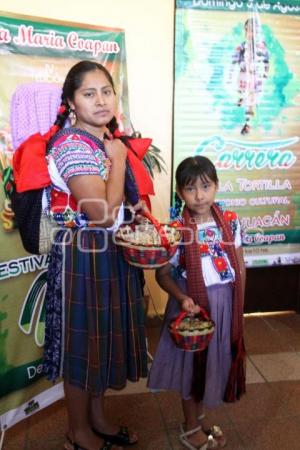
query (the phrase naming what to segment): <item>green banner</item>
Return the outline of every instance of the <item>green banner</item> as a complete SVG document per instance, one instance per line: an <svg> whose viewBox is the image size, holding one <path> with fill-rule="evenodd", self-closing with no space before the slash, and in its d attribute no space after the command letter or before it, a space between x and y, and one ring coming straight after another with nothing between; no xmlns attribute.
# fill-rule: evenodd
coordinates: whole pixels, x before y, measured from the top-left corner
<svg viewBox="0 0 300 450"><path fill-rule="evenodd" d="M61 86L69 68L81 59L93 59L106 66L112 75L115 83L118 97L118 121L123 129L130 131L125 42L124 30L47 20L38 20L32 17L14 16L0 12L0 203L0 244L1 248L0 265L0 431L11 426L28 415L63 396L60 379L56 387L42 376L42 360L45 326L45 311L46 273L49 255L28 255L22 247L18 231L15 226L9 198L10 185L8 175L14 151L11 132L10 103L13 94L20 84L36 82L51 83Z"/></svg>
<svg viewBox="0 0 300 450"><path fill-rule="evenodd" d="M217 199L223 202L226 208L235 210L239 215L244 231L243 243L247 265L300 264L300 190L299 165L300 147L299 137L300 121L300 70L299 53L300 31L299 23L300 5L298 1L250 1L246 2L214 0L178 1L176 5L174 130L174 168L187 156L202 154L209 157L217 167L220 183Z"/></svg>
<svg viewBox="0 0 300 450"><path fill-rule="evenodd" d="M38 359L40 360L30 362L12 369L8 369L1 378L0 393L0 397L3 397L17 390L25 388L30 384L35 382L43 376L42 369L42 359Z"/></svg>
<svg viewBox="0 0 300 450"><path fill-rule="evenodd" d="M70 26L53 23L38 23L34 21L24 19L21 21L17 19L0 16L0 42L2 50L10 53L26 55L47 56L52 57L60 54L67 58L77 58L82 59L101 58L104 54L107 60L113 61L118 54L124 58L124 32L117 33L110 30L103 29L100 34L91 29L85 29L75 24Z"/></svg>

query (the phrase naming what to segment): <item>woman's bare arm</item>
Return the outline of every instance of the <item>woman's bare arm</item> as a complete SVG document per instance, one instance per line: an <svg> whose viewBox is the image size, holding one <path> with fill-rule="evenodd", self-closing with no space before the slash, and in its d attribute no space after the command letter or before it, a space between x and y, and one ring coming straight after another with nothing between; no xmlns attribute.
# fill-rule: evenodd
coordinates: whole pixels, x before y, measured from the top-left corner
<svg viewBox="0 0 300 450"><path fill-rule="evenodd" d="M85 211L90 220L102 227L111 227L115 221L124 196L124 188L127 150L123 143L117 139L105 144L107 153L111 161L111 168L107 182L103 181L100 176L94 175L78 175L69 179L68 186L73 196L79 204L80 210Z"/></svg>

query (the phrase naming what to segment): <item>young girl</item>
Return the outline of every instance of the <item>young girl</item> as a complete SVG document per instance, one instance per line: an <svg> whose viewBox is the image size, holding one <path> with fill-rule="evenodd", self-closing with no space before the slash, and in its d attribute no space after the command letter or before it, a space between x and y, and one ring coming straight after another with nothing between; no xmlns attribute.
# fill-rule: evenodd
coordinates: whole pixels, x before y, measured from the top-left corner
<svg viewBox="0 0 300 450"><path fill-rule="evenodd" d="M174 257L164 266L157 270L156 277L159 284L169 295L161 336L150 372L148 383L149 389L173 389L181 394L185 422L181 427L180 439L183 445L193 450L223 447L227 443L221 428L209 424L203 413L203 406L215 407L223 401L236 401L245 391L245 386L243 330L243 303L245 280L245 269L241 244L241 233L239 221L235 213L228 211L223 212L214 200L218 187L218 179L215 167L208 158L202 156L188 157L180 163L176 172L176 209L180 210L183 201L185 206L182 213L183 231L183 241ZM192 315L199 313L199 306L206 308L215 324L215 330L207 350L195 353L182 350L175 346L168 329L168 324L183 310Z"/></svg>

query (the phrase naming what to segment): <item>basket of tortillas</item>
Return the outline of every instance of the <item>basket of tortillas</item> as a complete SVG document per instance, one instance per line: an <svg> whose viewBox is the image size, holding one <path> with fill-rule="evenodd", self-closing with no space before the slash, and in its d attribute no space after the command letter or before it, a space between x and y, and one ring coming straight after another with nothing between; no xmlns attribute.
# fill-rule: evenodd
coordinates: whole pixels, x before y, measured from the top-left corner
<svg viewBox="0 0 300 450"><path fill-rule="evenodd" d="M181 235L179 223L175 221L169 224L161 224L147 211L143 211L143 215L145 220L140 223L125 224L119 227L115 235L115 240L116 244L122 246L125 259L132 265L146 269L154 269L165 265L175 253L181 239Z"/></svg>
<svg viewBox="0 0 300 450"><path fill-rule="evenodd" d="M194 316L191 316L187 313L183 311L170 323L168 327L176 346L183 350L190 351L200 351L205 349L208 345L213 335L215 325L208 315L205 309L201 307L199 313Z"/></svg>

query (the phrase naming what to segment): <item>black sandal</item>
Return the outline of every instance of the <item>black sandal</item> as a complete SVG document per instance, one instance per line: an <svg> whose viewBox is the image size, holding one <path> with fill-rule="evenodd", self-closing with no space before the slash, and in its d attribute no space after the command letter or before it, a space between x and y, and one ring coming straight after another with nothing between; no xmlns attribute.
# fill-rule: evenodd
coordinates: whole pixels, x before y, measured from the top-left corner
<svg viewBox="0 0 300 450"><path fill-rule="evenodd" d="M137 444L138 440L136 440L132 442L130 441L130 437L128 427L124 426L120 426L118 433L111 435L100 432L94 428L92 428L93 432L99 437L116 445L121 446L129 446Z"/></svg>
<svg viewBox="0 0 300 450"><path fill-rule="evenodd" d="M111 450L113 444L109 442L105 441L103 445L99 450ZM88 450L82 447L78 444L75 442L72 443L73 447L73 450Z"/></svg>
<svg viewBox="0 0 300 450"><path fill-rule="evenodd" d="M66 438L73 447L73 450L87 450L86 448L82 447L78 444L76 442L72 441L68 435L66 435ZM108 441L105 438L104 444L98 449L101 450L111 450L113 446L113 443Z"/></svg>

